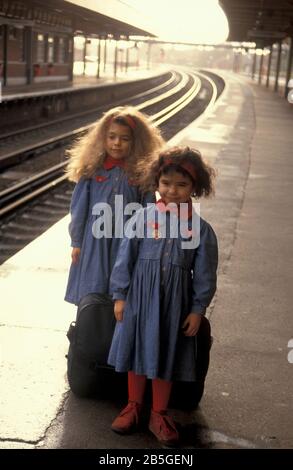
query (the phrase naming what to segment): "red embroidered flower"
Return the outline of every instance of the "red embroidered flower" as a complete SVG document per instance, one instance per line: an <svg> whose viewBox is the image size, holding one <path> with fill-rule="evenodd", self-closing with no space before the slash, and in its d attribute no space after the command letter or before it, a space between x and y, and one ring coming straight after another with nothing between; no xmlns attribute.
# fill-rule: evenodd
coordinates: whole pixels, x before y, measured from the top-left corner
<svg viewBox="0 0 293 470"><path fill-rule="evenodd" d="M159 229L159 225L158 223L153 221L150 221L146 224L156 230Z"/></svg>
<svg viewBox="0 0 293 470"><path fill-rule="evenodd" d="M107 180L108 178L108 177L100 175L97 175L96 177L96 181L99 182L103 182Z"/></svg>
<svg viewBox="0 0 293 470"><path fill-rule="evenodd" d="M150 221L146 223L148 224L147 225L153 229L152 232L152 238L157 239L161 238L161 233L159 229L160 227L159 223L154 221Z"/></svg>

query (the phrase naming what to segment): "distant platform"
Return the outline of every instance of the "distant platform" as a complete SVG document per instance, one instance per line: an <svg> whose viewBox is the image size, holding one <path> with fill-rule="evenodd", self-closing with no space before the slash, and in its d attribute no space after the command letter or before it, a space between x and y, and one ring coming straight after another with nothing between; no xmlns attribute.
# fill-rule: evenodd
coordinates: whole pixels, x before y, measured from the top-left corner
<svg viewBox="0 0 293 470"><path fill-rule="evenodd" d="M46 82L35 84L28 86L15 86L2 89L2 102L37 97L54 95L60 93L70 93L74 91L87 89L107 85L115 84L127 81L131 82L134 81L157 76L165 72L170 68L164 67L157 67L150 70L144 69L130 69L126 72L118 72L116 78L113 76L113 71L109 70L99 78L88 76L78 75L74 77L72 82L55 81L53 82Z"/></svg>

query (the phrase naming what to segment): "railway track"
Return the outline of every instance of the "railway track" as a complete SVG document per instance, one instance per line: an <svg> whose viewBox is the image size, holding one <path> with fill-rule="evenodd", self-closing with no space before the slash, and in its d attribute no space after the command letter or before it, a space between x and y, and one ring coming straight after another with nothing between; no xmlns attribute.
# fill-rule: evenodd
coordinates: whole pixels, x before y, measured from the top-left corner
<svg viewBox="0 0 293 470"><path fill-rule="evenodd" d="M139 107L141 102L150 101L154 97L163 96L168 96L169 90L175 93L179 82L182 81L182 76L173 71L168 74L164 74L164 81L156 86L134 95L126 99L122 99L113 101L107 105L95 106L95 109L90 109L83 110L77 113L72 113L68 116L62 116L52 121L34 125L0 134L0 170L20 162L34 155L39 148L47 146L52 146L54 142L58 143L58 136L65 138L73 134L75 130L87 126L96 121L103 112L110 107L122 105L130 102ZM60 126L64 130L60 135Z"/></svg>
<svg viewBox="0 0 293 470"><path fill-rule="evenodd" d="M43 231L66 214L68 210L73 185L67 181L63 171L67 161L62 161L17 182L0 191L0 218L2 222L0 230L0 246L1 250L0 263L24 246ZM185 110L189 108L189 121L193 120L209 107L213 106L223 86L219 78L216 84L216 78L202 72L191 73L181 72L179 81L177 75L173 72L169 79L169 83L155 88L160 93L150 97L154 90L150 90L135 97L133 101L145 99L135 106L142 111L147 113L156 125L160 126L165 138L169 138L186 125L186 118L182 120ZM91 123L78 128L41 141L25 151L33 154L44 155L51 146L63 149L74 139L89 129L95 124ZM14 160L18 152L14 152ZM9 160L8 166L13 165ZM19 152L19 159L23 154ZM18 168L14 163L14 168Z"/></svg>

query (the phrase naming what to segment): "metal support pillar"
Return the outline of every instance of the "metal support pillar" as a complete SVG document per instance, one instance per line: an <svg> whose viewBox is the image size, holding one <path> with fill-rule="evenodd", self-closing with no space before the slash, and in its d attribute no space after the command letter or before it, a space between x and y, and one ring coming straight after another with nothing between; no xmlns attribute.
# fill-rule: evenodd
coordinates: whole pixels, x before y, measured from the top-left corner
<svg viewBox="0 0 293 470"><path fill-rule="evenodd" d="M238 69L238 63L239 59L238 52L234 52L233 55L233 72L236 73L237 73Z"/></svg>
<svg viewBox="0 0 293 470"><path fill-rule="evenodd" d="M136 49L137 53L136 66L136 70L140 69L139 68L139 48L137 47Z"/></svg>
<svg viewBox="0 0 293 470"><path fill-rule="evenodd" d="M8 72L8 27L10 26L6 25L3 25L3 86L7 86Z"/></svg>
<svg viewBox="0 0 293 470"><path fill-rule="evenodd" d="M268 62L268 66L266 82L266 87L269 87L269 82L271 66L273 50L272 44L269 49L270 49L270 52Z"/></svg>
<svg viewBox="0 0 293 470"><path fill-rule="evenodd" d="M260 64L259 71L258 84L261 84L262 78L263 61L264 56L263 54L264 50L263 48L262 51L262 55L260 57Z"/></svg>
<svg viewBox="0 0 293 470"><path fill-rule="evenodd" d="M115 44L114 59L114 79L116 79L117 75L117 67L118 51L118 42L119 41L115 40Z"/></svg>
<svg viewBox="0 0 293 470"><path fill-rule="evenodd" d="M256 61L257 57L255 52L253 59L252 72L251 78L254 79L256 67Z"/></svg>
<svg viewBox="0 0 293 470"><path fill-rule="evenodd" d="M291 73L293 58L293 36L291 36L290 41L290 46L288 59L286 75L286 79L285 94L285 98L287 98L289 91L288 83L291 77Z"/></svg>
<svg viewBox="0 0 293 470"><path fill-rule="evenodd" d="M120 63L120 69L122 73L124 68L123 66L124 56L124 49L121 49L117 51L120 52L120 60L119 65Z"/></svg>
<svg viewBox="0 0 293 470"><path fill-rule="evenodd" d="M26 83L29 85L33 83L33 36L32 27L27 25L24 29L24 50L26 66Z"/></svg>
<svg viewBox="0 0 293 470"><path fill-rule="evenodd" d="M105 37L104 44L104 62L103 71L105 74L106 69L107 53L107 40Z"/></svg>
<svg viewBox="0 0 293 470"><path fill-rule="evenodd" d="M274 87L274 91L277 92L278 90L278 84L280 68L281 60L281 50L282 44L280 40L278 43L278 52L277 59L276 74Z"/></svg>
<svg viewBox="0 0 293 470"><path fill-rule="evenodd" d="M150 70L151 59L151 55L152 43L150 42L148 43L147 56L147 70Z"/></svg>
<svg viewBox="0 0 293 470"><path fill-rule="evenodd" d="M126 50L126 54L125 69L126 74L128 70L129 56L129 48L127 48Z"/></svg>
<svg viewBox="0 0 293 470"><path fill-rule="evenodd" d="M100 78L100 70L101 54L101 40L99 37L98 43L97 58L98 56L97 63L97 72L96 77L99 78Z"/></svg>
<svg viewBox="0 0 293 470"><path fill-rule="evenodd" d="M69 80L72 81L73 79L74 58L74 35L72 34L73 35L69 38L68 49L68 60L70 68L69 71Z"/></svg>
<svg viewBox="0 0 293 470"><path fill-rule="evenodd" d="M84 48L83 53L83 75L85 75L86 67L86 56L87 40L85 36Z"/></svg>
<svg viewBox="0 0 293 470"><path fill-rule="evenodd" d="M47 63L48 63L48 39L49 35L50 34L46 33L44 35L44 62Z"/></svg>

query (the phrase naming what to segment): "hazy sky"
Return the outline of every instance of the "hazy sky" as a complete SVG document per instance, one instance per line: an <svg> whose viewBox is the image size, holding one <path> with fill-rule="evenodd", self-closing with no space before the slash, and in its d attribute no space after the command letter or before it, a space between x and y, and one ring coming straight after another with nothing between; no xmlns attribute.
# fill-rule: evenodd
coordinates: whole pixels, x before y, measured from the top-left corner
<svg viewBox="0 0 293 470"><path fill-rule="evenodd" d="M157 32L161 39L165 39L189 42L213 43L224 42L228 34L228 23L225 15L219 6L217 0L122 0L120 2L134 7L142 13L148 22Z"/></svg>

